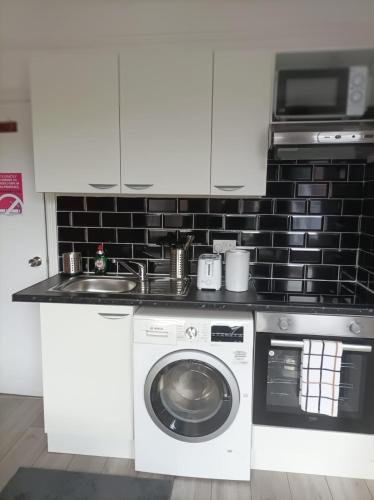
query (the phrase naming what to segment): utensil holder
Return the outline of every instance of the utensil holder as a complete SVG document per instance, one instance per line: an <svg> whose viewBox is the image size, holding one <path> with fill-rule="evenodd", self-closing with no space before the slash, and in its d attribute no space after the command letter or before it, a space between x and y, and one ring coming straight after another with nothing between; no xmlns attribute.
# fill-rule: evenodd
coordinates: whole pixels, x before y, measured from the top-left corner
<svg viewBox="0 0 374 500"><path fill-rule="evenodd" d="M70 253L65 253L62 255L63 267L63 273L67 275L76 275L82 273L82 256L80 252L68 252Z"/></svg>
<svg viewBox="0 0 374 500"><path fill-rule="evenodd" d="M188 253L182 248L177 248L170 247L170 278L173 280L178 280L185 279L188 275Z"/></svg>

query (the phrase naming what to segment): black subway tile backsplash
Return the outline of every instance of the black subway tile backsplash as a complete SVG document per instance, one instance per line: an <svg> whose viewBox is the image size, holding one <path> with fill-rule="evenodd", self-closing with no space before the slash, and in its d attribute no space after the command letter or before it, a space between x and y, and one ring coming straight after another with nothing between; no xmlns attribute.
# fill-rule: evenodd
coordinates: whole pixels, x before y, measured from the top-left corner
<svg viewBox="0 0 374 500"><path fill-rule="evenodd" d="M340 216L326 216L325 219L325 231L350 232L358 232L359 217L344 216L338 217Z"/></svg>
<svg viewBox="0 0 374 500"><path fill-rule="evenodd" d="M255 231L253 232L242 232L241 237L241 246L268 247L272 247L272 240L273 234L270 232Z"/></svg>
<svg viewBox="0 0 374 500"><path fill-rule="evenodd" d="M143 198L124 198L120 197L122 198L117 198L117 211L120 212L144 212L145 210L146 204L146 200Z"/></svg>
<svg viewBox="0 0 374 500"><path fill-rule="evenodd" d="M307 209L307 200L288 200L282 199L284 200L276 200L275 207L275 213L282 214L305 214Z"/></svg>
<svg viewBox="0 0 374 500"><path fill-rule="evenodd" d="M259 248L257 252L257 260L260 262L288 262L289 254L288 249L272 248Z"/></svg>
<svg viewBox="0 0 374 500"><path fill-rule="evenodd" d="M60 256L67 251L82 251L85 269L93 271L95 251L98 243L104 243L108 257L146 261L149 273L165 274L169 272L169 247L172 243L185 241L188 234L196 235L190 254L190 273L196 274L197 260L202 253L211 253L214 239L231 239L250 250L251 264L250 268L258 293L276 293L280 300L299 300L301 294L310 294L302 298L313 301L319 294L336 294L333 282L340 279L348 282L358 280L366 286L374 287L374 164L366 165L361 161L283 161L269 160L266 196L246 199L230 198L154 198L115 196L57 196L58 251ZM113 265L110 272L117 272L117 266Z"/></svg>
<svg viewBox="0 0 374 500"><path fill-rule="evenodd" d="M206 199L179 199L178 202L179 212L184 213L204 213L208 212L208 200Z"/></svg>
<svg viewBox="0 0 374 500"><path fill-rule="evenodd" d="M306 279L333 280L337 280L338 276L339 266L317 265L307 265L306 268Z"/></svg>
<svg viewBox="0 0 374 500"><path fill-rule="evenodd" d="M323 221L322 217L312 216L293 216L291 226L292 230L303 230L307 231L309 230L313 230L317 231L322 229L322 221Z"/></svg>
<svg viewBox="0 0 374 500"><path fill-rule="evenodd" d="M260 215L258 219L258 229L263 230L283 231L288 229L288 218L289 217L285 216Z"/></svg>
<svg viewBox="0 0 374 500"><path fill-rule="evenodd" d="M320 248L338 248L339 244L340 234L320 233L307 233L307 247Z"/></svg>
<svg viewBox="0 0 374 500"><path fill-rule="evenodd" d="M312 180L312 176L313 168L311 165L302 165L299 164L295 165L280 165L280 176L282 180L296 180L294 181L303 180Z"/></svg>
<svg viewBox="0 0 374 500"><path fill-rule="evenodd" d="M131 214L127 213L103 213L102 216L102 226L105 227L131 227ZM73 214L73 218L74 216L76 214Z"/></svg>
<svg viewBox="0 0 374 500"><path fill-rule="evenodd" d="M269 199L243 199L242 202L242 213L255 214L271 214L273 209L273 200Z"/></svg>
<svg viewBox="0 0 374 500"><path fill-rule="evenodd" d="M267 197L278 198L290 198L294 197L295 187L294 183L290 182L267 182L267 188L266 193Z"/></svg>
<svg viewBox="0 0 374 500"><path fill-rule="evenodd" d="M226 219L226 229L239 230L252 230L256 229L256 225L257 219L255 216L227 216Z"/></svg>
<svg viewBox="0 0 374 500"><path fill-rule="evenodd" d="M239 200L237 199L220 199L216 198L218 199L210 199L210 212L212 213L235 214L239 213Z"/></svg>
<svg viewBox="0 0 374 500"><path fill-rule="evenodd" d="M90 211L96 211L107 212L107 211L111 212L115 211L116 199L117 198L111 197L86 197L87 210Z"/></svg>
<svg viewBox="0 0 374 500"><path fill-rule="evenodd" d="M295 263L321 263L321 250L313 249L308 250L300 249L291 249L290 252L290 262Z"/></svg>
<svg viewBox="0 0 374 500"><path fill-rule="evenodd" d="M327 166L314 166L314 180L324 181L337 180L346 180L348 173L348 165L331 165Z"/></svg>
<svg viewBox="0 0 374 500"><path fill-rule="evenodd" d="M297 197L327 197L328 193L328 184L322 183L299 183L297 186Z"/></svg>
<svg viewBox="0 0 374 500"><path fill-rule="evenodd" d="M58 196L57 199L57 211L62 211L66 210L67 211L84 210L84 204L85 200L84 197L80 196Z"/></svg>
<svg viewBox="0 0 374 500"><path fill-rule="evenodd" d="M303 247L305 243L305 233L291 233L279 232L274 234L273 243L275 247Z"/></svg>
<svg viewBox="0 0 374 500"><path fill-rule="evenodd" d="M121 243L142 243L146 241L145 239L146 235L145 236L145 231L141 229L118 229L118 242Z"/></svg>
<svg viewBox="0 0 374 500"><path fill-rule="evenodd" d="M191 215L171 214L165 214L163 217L163 223L165 228L192 228L193 226L193 216Z"/></svg>
<svg viewBox="0 0 374 500"><path fill-rule="evenodd" d="M162 217L161 215L153 214L149 214L136 213L132 214L132 226L135 228L158 228L162 227Z"/></svg>
<svg viewBox="0 0 374 500"><path fill-rule="evenodd" d="M60 226L70 226L71 224L71 216L70 212L57 212L57 225Z"/></svg>
<svg viewBox="0 0 374 500"><path fill-rule="evenodd" d="M161 199L155 198L157 199L148 199L148 211L151 212L176 212L177 210L177 200L172 198L166 199Z"/></svg>
<svg viewBox="0 0 374 500"><path fill-rule="evenodd" d="M86 240L86 229L84 228L66 227L59 227L58 230L58 241L60 242L64 241L65 242L85 242Z"/></svg>
<svg viewBox="0 0 374 500"><path fill-rule="evenodd" d="M117 230L113 228L87 228L87 242L95 242L100 243L104 242L109 243L117 243Z"/></svg>
<svg viewBox="0 0 374 500"><path fill-rule="evenodd" d="M342 200L325 199L319 200L320 199L309 200L309 213L312 214L328 215L329 214L341 214L342 208Z"/></svg>
<svg viewBox="0 0 374 500"><path fill-rule="evenodd" d="M194 227L198 229L222 229L223 227L223 216L219 215L194 215Z"/></svg>
<svg viewBox="0 0 374 500"><path fill-rule="evenodd" d="M274 264L273 269L273 278L278 278L291 279L289 278L298 279L303 279L304 275L304 266L300 265L291 264L287 265L279 264Z"/></svg>
<svg viewBox="0 0 374 500"><path fill-rule="evenodd" d="M355 265L357 252L356 250L323 250L323 264L329 264L350 265Z"/></svg>
<svg viewBox="0 0 374 500"><path fill-rule="evenodd" d="M332 189L331 196L334 198L361 198L363 194L363 182L340 182L338 183L332 183Z"/></svg>
<svg viewBox="0 0 374 500"><path fill-rule="evenodd" d="M100 213L96 212L97 213L91 212L73 212L72 215L72 225L77 227L81 226L82 227L97 226L95 227L101 226L100 219ZM109 224L105 224L103 225L107 225ZM117 214L112 214L115 215Z"/></svg>

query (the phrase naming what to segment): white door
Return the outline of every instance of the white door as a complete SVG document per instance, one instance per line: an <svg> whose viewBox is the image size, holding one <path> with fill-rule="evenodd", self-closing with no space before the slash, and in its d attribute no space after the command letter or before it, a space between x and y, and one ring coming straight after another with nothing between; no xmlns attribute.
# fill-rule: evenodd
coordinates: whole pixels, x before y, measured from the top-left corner
<svg viewBox="0 0 374 500"><path fill-rule="evenodd" d="M121 133L122 193L136 193L172 195L184 194L195 195L209 195L210 181L211 109L212 79L212 52L203 50L157 49L133 49L121 55L120 62L121 123Z"/></svg>
<svg viewBox="0 0 374 500"><path fill-rule="evenodd" d="M105 192L113 193L120 192L119 102L118 89L118 58L116 54L96 53L69 53L35 56L31 64L31 85L36 185L37 191L46 192L98 193Z"/></svg>
<svg viewBox="0 0 374 500"><path fill-rule="evenodd" d="M39 304L21 303L13 303L10 297L13 293L44 279L47 277L46 242L43 195L35 193L34 180L31 124L29 104L25 103L0 104L0 122L11 120L18 123L18 133L0 133L0 173L22 173L24 196L23 213L18 215L5 215L0 212L0 393L6 393L30 395L42 395ZM40 257L43 263L37 267L30 267L28 260L36 256Z"/></svg>
<svg viewBox="0 0 374 500"><path fill-rule="evenodd" d="M212 139L212 150L211 195L265 196L268 146L268 129L271 118L272 94L274 66L274 53L265 51L237 50L223 50L215 52L214 60Z"/></svg>

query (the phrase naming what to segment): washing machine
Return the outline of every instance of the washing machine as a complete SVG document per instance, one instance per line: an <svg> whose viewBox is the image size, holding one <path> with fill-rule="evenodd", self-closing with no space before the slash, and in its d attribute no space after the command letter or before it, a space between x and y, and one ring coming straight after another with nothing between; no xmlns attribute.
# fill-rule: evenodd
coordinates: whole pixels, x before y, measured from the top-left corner
<svg viewBox="0 0 374 500"><path fill-rule="evenodd" d="M171 475L230 480L250 480L251 425L252 407L252 358L254 329L253 318L250 313L178 308L157 308L144 306L138 309L134 319L134 419L135 441L135 468L139 471Z"/></svg>

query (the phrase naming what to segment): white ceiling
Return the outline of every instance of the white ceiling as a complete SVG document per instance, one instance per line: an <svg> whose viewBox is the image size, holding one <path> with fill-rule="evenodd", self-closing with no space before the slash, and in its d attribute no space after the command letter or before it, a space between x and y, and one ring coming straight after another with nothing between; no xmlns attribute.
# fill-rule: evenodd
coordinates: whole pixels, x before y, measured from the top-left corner
<svg viewBox="0 0 374 500"><path fill-rule="evenodd" d="M219 40L248 41L255 46L282 48L347 47L374 47L374 0L188 0L0 0L0 49L38 49L42 48L116 46L120 44L165 41L214 41Z"/></svg>

